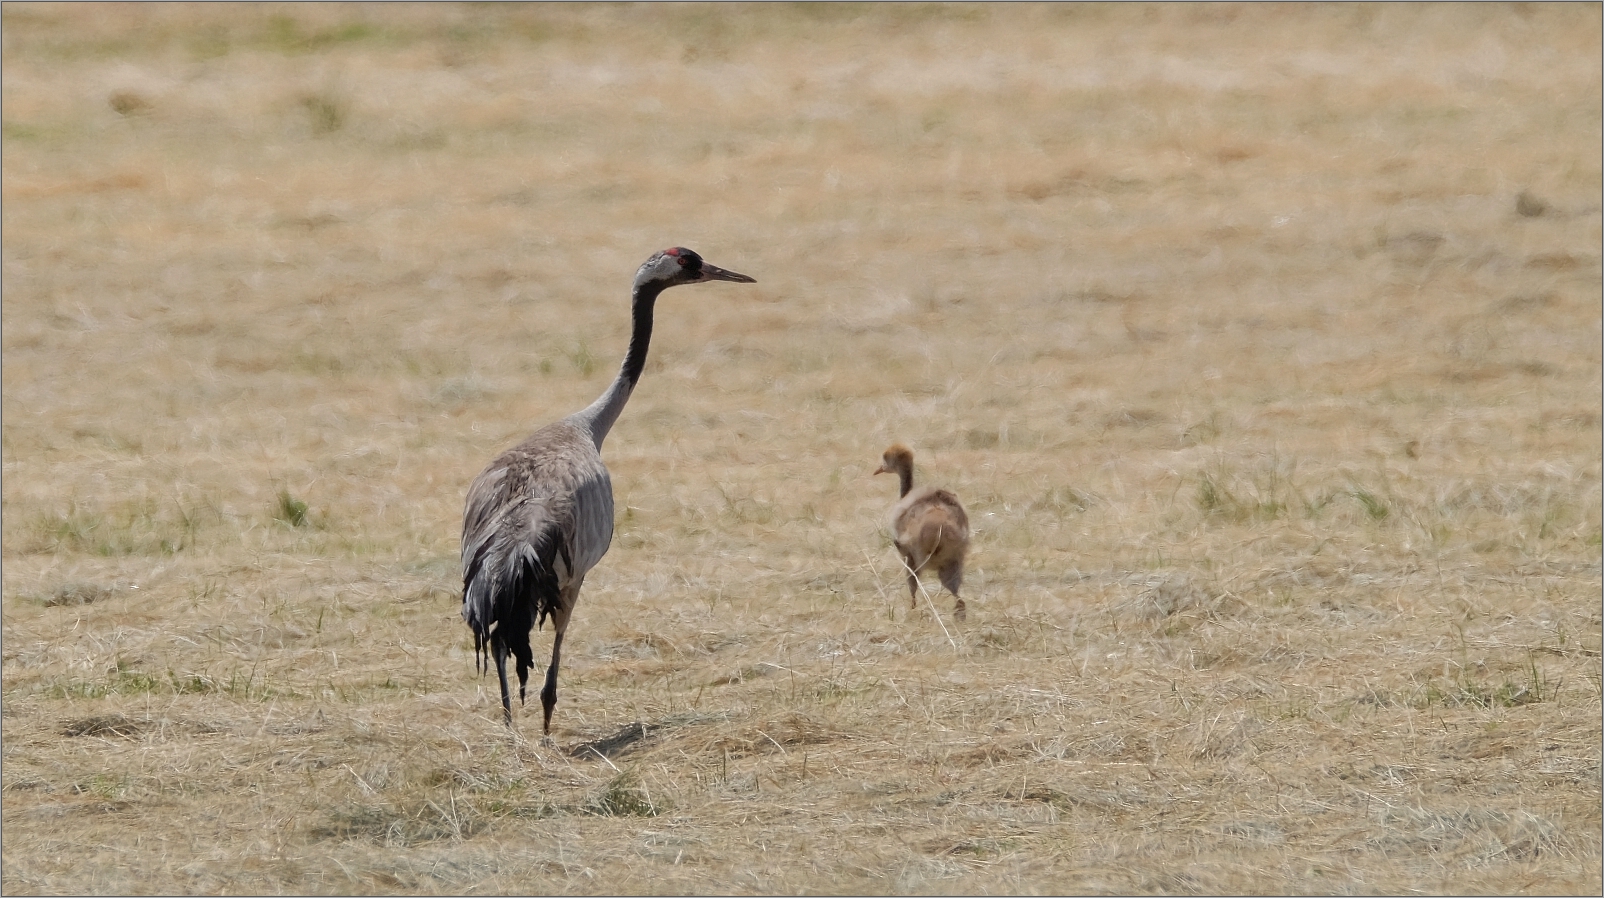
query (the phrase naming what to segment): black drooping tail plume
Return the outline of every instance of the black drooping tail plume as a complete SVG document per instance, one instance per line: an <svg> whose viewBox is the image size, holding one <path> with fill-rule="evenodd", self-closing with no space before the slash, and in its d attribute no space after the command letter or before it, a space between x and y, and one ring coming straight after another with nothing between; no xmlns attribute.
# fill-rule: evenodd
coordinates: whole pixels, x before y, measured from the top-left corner
<svg viewBox="0 0 1604 898"><path fill-rule="evenodd" d="M550 531L537 545L522 544L510 547L511 552L496 552L491 544L482 545L472 557L464 573L464 616L474 636L476 669L483 676L493 658L497 669L506 723L511 724L510 693L505 666L508 653L516 660L520 704L524 704L528 674L533 664L530 632L554 612L560 601L560 589L554 563L561 553L565 568L572 566L565 549Z"/></svg>

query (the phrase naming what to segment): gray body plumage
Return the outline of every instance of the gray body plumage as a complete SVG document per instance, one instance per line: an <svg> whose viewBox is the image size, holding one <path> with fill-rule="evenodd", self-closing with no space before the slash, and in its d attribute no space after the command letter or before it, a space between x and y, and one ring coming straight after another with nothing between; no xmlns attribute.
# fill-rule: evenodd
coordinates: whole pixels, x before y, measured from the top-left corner
<svg viewBox="0 0 1604 898"><path fill-rule="evenodd" d="M475 637L476 656L481 668L493 653L491 635L496 634L516 661L521 701L532 660L529 631L549 618L567 620L586 574L609 549L615 520L611 481L594 440L572 417L545 427L495 459L470 485L464 516L462 559L465 585L463 615Z"/></svg>
<svg viewBox="0 0 1604 898"><path fill-rule="evenodd" d="M667 287L718 280L752 283L754 279L710 265L689 249L674 248L655 254L637 271L632 298L632 334L620 372L605 392L587 408L536 431L521 443L497 456L473 481L467 493L463 522L462 555L464 585L462 614L474 637L477 666L482 674L493 660L497 670L505 722L511 726L511 702L505 664L509 655L515 659L521 702L533 660L529 633L550 619L553 626L553 649L541 695L545 730L549 734L564 634L586 574L608 552L614 527L614 503L610 477L599 453L602 445L643 371L650 339L655 298Z"/></svg>

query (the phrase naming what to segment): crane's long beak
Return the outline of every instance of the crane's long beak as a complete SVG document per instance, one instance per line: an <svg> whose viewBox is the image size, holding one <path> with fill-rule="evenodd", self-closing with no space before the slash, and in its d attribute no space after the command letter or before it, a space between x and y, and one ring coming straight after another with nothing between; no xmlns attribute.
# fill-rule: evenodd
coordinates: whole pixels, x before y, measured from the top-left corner
<svg viewBox="0 0 1604 898"><path fill-rule="evenodd" d="M872 474L877 475L884 473L893 473L892 469L888 468L885 464L881 464Z"/></svg>
<svg viewBox="0 0 1604 898"><path fill-rule="evenodd" d="M704 261L701 267L701 281L717 280L744 283L756 283L755 278L717 267Z"/></svg>

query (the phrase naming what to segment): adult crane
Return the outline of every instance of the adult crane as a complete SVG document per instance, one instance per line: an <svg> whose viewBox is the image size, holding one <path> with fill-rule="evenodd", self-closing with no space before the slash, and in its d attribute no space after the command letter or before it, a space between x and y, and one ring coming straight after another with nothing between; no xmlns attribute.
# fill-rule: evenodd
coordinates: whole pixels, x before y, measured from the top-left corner
<svg viewBox="0 0 1604 898"><path fill-rule="evenodd" d="M670 287L716 281L755 283L753 278L714 266L689 249L674 247L654 254L639 268L632 286L632 333L620 371L606 391L588 407L544 427L491 461L469 486L463 522L462 555L464 585L462 614L474 637L476 668L482 676L493 658L498 674L505 724L511 728L512 718L506 662L509 653L515 658L521 705L532 662L530 632L550 618L554 633L550 663L540 695L544 713L544 733L549 737L563 639L585 576L608 550L614 527L613 494L609 474L599 454L604 440L622 411L645 367L657 296Z"/></svg>

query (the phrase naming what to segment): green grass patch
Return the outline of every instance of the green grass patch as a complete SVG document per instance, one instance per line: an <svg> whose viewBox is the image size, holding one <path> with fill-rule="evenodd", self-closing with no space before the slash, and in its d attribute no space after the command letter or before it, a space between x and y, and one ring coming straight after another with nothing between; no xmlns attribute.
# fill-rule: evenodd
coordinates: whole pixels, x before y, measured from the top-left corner
<svg viewBox="0 0 1604 898"><path fill-rule="evenodd" d="M309 507L306 502L294 496L286 489L281 489L277 496L277 503L274 510L274 518L294 528L304 528L313 525L309 516Z"/></svg>
<svg viewBox="0 0 1604 898"><path fill-rule="evenodd" d="M41 695L54 699L92 699L146 695L176 696L181 695L218 695L246 701L261 701L279 698L299 697L298 693L267 682L265 675L237 670L222 678L196 673L181 673L170 669L162 672L155 672L124 668L120 665L103 679L64 678L44 683L40 688Z"/></svg>
<svg viewBox="0 0 1604 898"><path fill-rule="evenodd" d="M1359 697L1360 703L1384 707L1397 707L1421 710L1432 708L1478 708L1482 709L1511 708L1555 701L1562 684L1551 680L1532 660L1519 677L1488 680L1467 676L1432 678L1412 688L1397 691L1371 690Z"/></svg>
<svg viewBox="0 0 1604 898"><path fill-rule="evenodd" d="M1265 522L1282 519L1295 510L1309 512L1314 509L1297 489L1288 473L1273 469L1254 476L1233 478L1223 472L1199 472L1194 503L1206 518L1236 523Z"/></svg>
<svg viewBox="0 0 1604 898"><path fill-rule="evenodd" d="M621 773L612 779L581 808L586 812L598 816L627 816L656 817L670 808L662 796L654 796L643 785L634 771L630 770Z"/></svg>
<svg viewBox="0 0 1604 898"><path fill-rule="evenodd" d="M336 811L310 828L309 835L318 840L336 840L359 839L394 847L404 847L444 840L461 840L477 834L488 825L488 820L473 803L461 801L453 794L438 800L429 798L404 804L351 805Z"/></svg>
<svg viewBox="0 0 1604 898"><path fill-rule="evenodd" d="M103 510L70 500L65 511L42 514L35 519L30 551L37 553L83 553L100 556L172 555L195 545L204 518L216 516L213 512L177 501L165 508L152 498L126 502Z"/></svg>

